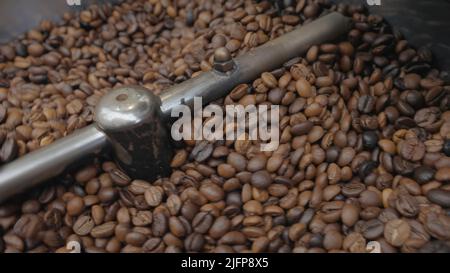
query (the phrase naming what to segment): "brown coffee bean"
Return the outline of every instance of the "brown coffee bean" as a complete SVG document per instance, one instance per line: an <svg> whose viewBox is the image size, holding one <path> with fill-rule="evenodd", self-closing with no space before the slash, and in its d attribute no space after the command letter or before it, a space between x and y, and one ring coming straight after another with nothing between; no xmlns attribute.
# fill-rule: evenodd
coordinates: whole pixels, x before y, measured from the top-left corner
<svg viewBox="0 0 450 273"><path fill-rule="evenodd" d="M138 226L147 226L151 224L153 220L153 215L151 211L145 211L141 210L136 213L137 214L132 216L132 221L133 225Z"/></svg>
<svg viewBox="0 0 450 273"><path fill-rule="evenodd" d="M260 189L264 189L268 187L269 187L272 182L272 178L268 172L264 170L260 170L262 171L258 171L252 174L251 179L251 184L255 187Z"/></svg>
<svg viewBox="0 0 450 273"><path fill-rule="evenodd" d="M366 244L367 246L366 239L359 233L353 232L355 233L351 233L346 237L345 238L343 242L343 247L344 249L349 251L352 253L365 253L366 251Z"/></svg>
<svg viewBox="0 0 450 273"><path fill-rule="evenodd" d="M75 180L79 183L83 184L96 177L97 174L97 170L95 166L89 166L83 169L82 169L75 174Z"/></svg>
<svg viewBox="0 0 450 273"><path fill-rule="evenodd" d="M358 108L359 112L366 114L367 114L371 113L374 109L376 101L375 97L367 95L362 95L358 100Z"/></svg>
<svg viewBox="0 0 450 273"><path fill-rule="evenodd" d="M223 200L225 194L224 193L223 189L215 184L211 183L206 183L208 184L203 184L200 188L200 192L209 200L213 202L217 202L218 201Z"/></svg>
<svg viewBox="0 0 450 273"><path fill-rule="evenodd" d="M398 152L402 158L403 158L410 161L418 161L422 159L425 153L425 146L419 139L413 138L409 138L409 139L402 141L398 144Z"/></svg>
<svg viewBox="0 0 450 273"><path fill-rule="evenodd" d="M439 181L450 181L450 167L446 167L438 169L436 173L435 174L435 179Z"/></svg>
<svg viewBox="0 0 450 273"><path fill-rule="evenodd" d="M306 227L304 224L300 223L296 223L289 228L289 232L288 235L290 240L294 241L294 242L299 240L302 235L306 232Z"/></svg>
<svg viewBox="0 0 450 273"><path fill-rule="evenodd" d="M261 77L263 84L269 88L275 88L277 86L278 82L276 78L270 73L266 72L263 72L261 75Z"/></svg>
<svg viewBox="0 0 450 273"><path fill-rule="evenodd" d="M73 115L75 114L79 114L83 109L83 103L81 100L77 99L74 100L70 102L66 105L66 110L69 114Z"/></svg>
<svg viewBox="0 0 450 273"><path fill-rule="evenodd" d="M128 233L125 238L125 242L128 244L138 247L142 246L147 240L147 236L144 235L144 234L137 232L130 232L132 233Z"/></svg>
<svg viewBox="0 0 450 273"><path fill-rule="evenodd" d="M234 176L236 172L232 165L228 164L220 164L217 169L218 174L221 176L226 178L230 178Z"/></svg>
<svg viewBox="0 0 450 273"><path fill-rule="evenodd" d="M336 230L332 230L324 234L323 245L325 249L330 250L337 250L341 248L342 247L343 239L342 235L337 231Z"/></svg>
<svg viewBox="0 0 450 273"><path fill-rule="evenodd" d="M302 78L297 81L295 87L297 92L300 97L308 98L312 96L313 95L313 91L310 83L306 80Z"/></svg>
<svg viewBox="0 0 450 273"><path fill-rule="evenodd" d="M427 198L432 202L437 204L443 207L447 207L446 208L450 207L450 191L446 190L438 189L432 189L426 193Z"/></svg>
<svg viewBox="0 0 450 273"><path fill-rule="evenodd" d="M202 142L198 142L192 151L190 155L190 158L194 158L193 159L198 162L202 162L206 160L206 159L210 157L213 151L213 146L212 144L207 142L208 141L200 141Z"/></svg>
<svg viewBox="0 0 450 273"><path fill-rule="evenodd" d="M155 236L162 236L166 233L168 228L168 224L167 217L161 212L155 212L153 213L152 230L152 234Z"/></svg>
<svg viewBox="0 0 450 273"><path fill-rule="evenodd" d="M359 227L360 231L365 238L369 240L373 240L383 235L384 227L384 223L377 219L373 219L366 222L365 222Z"/></svg>
<svg viewBox="0 0 450 273"><path fill-rule="evenodd" d="M41 44L37 43L33 43L29 45L27 49L29 54L34 57L38 57L42 55L44 53L45 49Z"/></svg>
<svg viewBox="0 0 450 273"><path fill-rule="evenodd" d="M245 243L246 239L245 235L241 232L237 231L231 231L222 236L222 238L218 241L222 244L233 245L240 245Z"/></svg>
<svg viewBox="0 0 450 273"><path fill-rule="evenodd" d="M103 187L105 188L101 188L98 193L98 197L102 203L109 203L115 201L119 196L118 190L116 188L108 187Z"/></svg>
<svg viewBox="0 0 450 273"><path fill-rule="evenodd" d="M265 252L270 242L268 238L266 237L259 237L253 241L251 249L253 253L258 253Z"/></svg>
<svg viewBox="0 0 450 273"><path fill-rule="evenodd" d="M131 178L126 174L122 171L118 169L114 168L109 173L110 176L113 182L117 185L123 187L129 185L131 181Z"/></svg>
<svg viewBox="0 0 450 273"><path fill-rule="evenodd" d="M106 238L111 236L114 234L114 230L116 226L116 223L114 222L107 222L103 224L95 227L91 230L90 235L95 238Z"/></svg>
<svg viewBox="0 0 450 273"><path fill-rule="evenodd" d="M350 197L358 197L361 193L365 191L366 187L364 184L357 182L352 182L345 184L342 188L342 192L345 196Z"/></svg>
<svg viewBox="0 0 450 273"><path fill-rule="evenodd" d="M91 231L94 228L95 224L93 220L90 216L80 216L74 224L73 229L76 234L82 236L88 235Z"/></svg>
<svg viewBox="0 0 450 273"><path fill-rule="evenodd" d="M209 234L212 238L217 239L218 239L221 237L230 230L231 226L231 222L230 221L227 217L223 216L219 216L214 222L209 230Z"/></svg>
<svg viewBox="0 0 450 273"><path fill-rule="evenodd" d="M18 152L18 148L16 140L11 136L8 136L4 142L0 149L0 162L7 163L13 160L17 156Z"/></svg>
<svg viewBox="0 0 450 273"><path fill-rule="evenodd" d="M85 207L84 201L83 198L76 196L75 195L67 204L67 211L68 215L72 216L76 216L82 213Z"/></svg>
<svg viewBox="0 0 450 273"><path fill-rule="evenodd" d="M227 159L227 163L233 167L236 171L241 172L239 171L244 171L247 165L247 160L244 156L240 154L235 152L231 152L230 154L229 152Z"/></svg>
<svg viewBox="0 0 450 273"><path fill-rule="evenodd" d="M294 136L298 136L307 134L310 132L314 125L313 123L309 121L305 121L295 125L292 127L291 128L291 132Z"/></svg>
<svg viewBox="0 0 450 273"><path fill-rule="evenodd" d="M247 94L248 89L248 85L246 84L241 84L237 86L230 92L230 97L234 100L236 101L240 99L246 94Z"/></svg>
<svg viewBox="0 0 450 273"><path fill-rule="evenodd" d="M186 234L186 230L182 223L179 219L178 217L173 216L169 218L169 230L177 237L184 237Z"/></svg>
<svg viewBox="0 0 450 273"><path fill-rule="evenodd" d="M93 220L95 224L95 225L99 225L102 223L103 223L105 216L105 211L102 206L98 205L93 205L91 209L91 215Z"/></svg>
<svg viewBox="0 0 450 273"><path fill-rule="evenodd" d="M388 243L392 244L391 245L399 247L403 245L408 238L410 237L411 229L409 225L405 220L399 219L395 219L386 223L386 225L384 231L384 237Z"/></svg>
<svg viewBox="0 0 450 273"><path fill-rule="evenodd" d="M164 193L163 189L161 187L157 186L151 186L144 192L145 200L149 206L155 207L159 205L162 201Z"/></svg>
<svg viewBox="0 0 450 273"><path fill-rule="evenodd" d="M406 193L401 193L397 195L397 198L395 202L395 206L397 210L401 214L406 217L412 217L416 216L419 212L419 204L415 197L410 195Z"/></svg>
<svg viewBox="0 0 450 273"><path fill-rule="evenodd" d="M395 143L390 140L386 139L380 139L382 140L378 141L378 146L385 152L391 154L395 154L396 150Z"/></svg>
<svg viewBox="0 0 450 273"><path fill-rule="evenodd" d="M372 206L377 207L381 206L381 197L378 193L371 190L366 190L362 192L361 193L359 199L362 209L363 208L371 207Z"/></svg>
<svg viewBox="0 0 450 273"><path fill-rule="evenodd" d="M207 232L211 226L214 220L212 215L207 212L201 212L197 214L192 221L192 226L195 232L197 232L203 234Z"/></svg>
<svg viewBox="0 0 450 273"><path fill-rule="evenodd" d="M432 236L440 240L447 240L450 236L449 228L450 226L450 217L446 215L437 213L432 211L428 212L430 213L425 214L424 218L424 223L426 231Z"/></svg>
<svg viewBox="0 0 450 273"><path fill-rule="evenodd" d="M152 185L148 182L143 180L133 180L129 186L128 188L132 194L133 193L135 195L141 195L145 193L151 186Z"/></svg>
<svg viewBox="0 0 450 273"><path fill-rule="evenodd" d="M188 153L184 150L179 150L174 156L171 161L170 166L173 168L177 168L183 165L185 162L188 156Z"/></svg>
<svg viewBox="0 0 450 273"><path fill-rule="evenodd" d="M346 148L342 149L340 154L338 158L337 164L342 167L348 165L354 159L355 155L355 151L353 148L349 147L344 147Z"/></svg>
<svg viewBox="0 0 450 273"><path fill-rule="evenodd" d="M308 141L311 143L317 142L318 141L323 137L324 133L325 133L323 128L318 126L313 126L313 128L309 131L308 136Z"/></svg>
<svg viewBox="0 0 450 273"><path fill-rule="evenodd" d="M15 250L19 252L23 252L25 248L25 245L23 240L18 236L11 233L3 236L3 240L6 245L11 247ZM5 251L7 250L6 248Z"/></svg>
<svg viewBox="0 0 450 273"><path fill-rule="evenodd" d="M342 210L341 217L342 222L347 226L350 227L352 226L358 221L360 209L355 205L353 204L345 204Z"/></svg>

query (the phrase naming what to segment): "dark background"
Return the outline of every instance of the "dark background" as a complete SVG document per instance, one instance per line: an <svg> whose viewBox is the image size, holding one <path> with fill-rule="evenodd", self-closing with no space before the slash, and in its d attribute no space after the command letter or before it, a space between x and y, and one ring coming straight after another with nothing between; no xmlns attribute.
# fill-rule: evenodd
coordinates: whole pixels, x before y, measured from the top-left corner
<svg viewBox="0 0 450 273"><path fill-rule="evenodd" d="M450 82L450 0L381 0L381 6L367 6L372 13L383 15L388 22L396 29L400 30L411 44L417 47L423 46L427 46L431 48L435 56L436 65L443 70L445 70L446 76L446 80ZM335 0L336 3L341 2L366 3L366 0L353 0L339 1Z"/></svg>

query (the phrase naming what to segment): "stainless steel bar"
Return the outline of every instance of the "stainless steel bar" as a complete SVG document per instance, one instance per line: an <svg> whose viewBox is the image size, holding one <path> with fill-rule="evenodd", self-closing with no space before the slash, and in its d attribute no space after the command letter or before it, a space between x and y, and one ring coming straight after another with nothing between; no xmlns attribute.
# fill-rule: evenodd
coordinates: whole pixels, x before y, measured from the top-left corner
<svg viewBox="0 0 450 273"><path fill-rule="evenodd" d="M80 129L65 137L60 139L49 145L32 152L10 163L0 167L0 202L4 201L15 194L19 193L63 172L69 165L77 161L90 154L98 152L108 144L106 134L97 129L95 125L91 125L84 128Z"/></svg>
<svg viewBox="0 0 450 273"><path fill-rule="evenodd" d="M239 84L249 82L259 76L262 72L269 71L279 67L284 63L291 59L304 53L310 46L333 40L343 34L350 29L350 19L336 12L333 12L264 44L234 59L235 65L235 69L228 73L223 73L213 70L203 73L196 77L174 86L161 94L162 108L163 115L168 118L172 109L181 103L192 106L194 97L202 97L204 103L208 103L226 95L234 87Z"/></svg>

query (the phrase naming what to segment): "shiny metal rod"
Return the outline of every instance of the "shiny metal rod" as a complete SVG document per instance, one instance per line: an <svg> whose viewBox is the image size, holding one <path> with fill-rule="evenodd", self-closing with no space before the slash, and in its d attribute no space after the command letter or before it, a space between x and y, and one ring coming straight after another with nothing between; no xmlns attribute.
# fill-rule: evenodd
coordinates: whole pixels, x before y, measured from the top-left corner
<svg viewBox="0 0 450 273"><path fill-rule="evenodd" d="M236 58L227 60L218 58L214 65L214 69L170 88L161 94L160 100L135 87L124 87L120 90L114 90L104 96L98 106L103 105L102 109L96 108L96 115L100 113L108 113L105 119L97 116L95 124L79 130L47 146L32 152L6 165L0 166L0 202L63 172L70 164L82 159L86 155L99 152L107 145L113 146L116 160L129 171L135 172L137 179L143 173L138 170L153 170L158 174L163 174L167 166L163 166L169 157L170 153L166 144L167 138L160 121L155 119L170 117L170 111L176 106L182 103L192 106L194 97L203 97L203 102L208 103L226 95L236 85L249 82L256 78L264 71L270 71L280 66L287 61L306 52L310 46L332 40L347 32L350 28L350 19L338 13L331 13L275 39ZM124 124L124 128L115 128L119 124ZM155 105L161 109L155 112ZM151 154L151 160L147 157ZM126 100L133 97L136 99ZM120 117L124 118L121 123Z"/></svg>
<svg viewBox="0 0 450 273"><path fill-rule="evenodd" d="M0 202L15 194L37 185L41 182L53 177L58 174L62 173L69 165L85 157L90 154L98 153L108 142L106 135L95 127L95 125L91 125L75 131L71 134L49 145L32 152L10 163L0 167Z"/></svg>

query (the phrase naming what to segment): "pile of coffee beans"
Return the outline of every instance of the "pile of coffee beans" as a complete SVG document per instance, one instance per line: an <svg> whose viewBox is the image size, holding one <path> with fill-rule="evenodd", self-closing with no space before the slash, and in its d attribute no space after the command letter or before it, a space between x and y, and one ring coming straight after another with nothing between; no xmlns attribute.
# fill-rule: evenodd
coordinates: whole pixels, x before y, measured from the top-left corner
<svg viewBox="0 0 450 273"><path fill-rule="evenodd" d="M256 140L218 141L185 141L171 161L172 175L153 181L133 180L106 157L100 157L82 167L0 206L0 252L70 252L74 242L85 252L369 252L377 244L382 252L450 252L450 86L441 80L440 72L432 67L432 55L428 49L415 49L380 16L370 15L359 5L332 4L327 0L255 1L250 0L130 1L114 6L93 6L77 15L65 14L62 25L43 20L40 26L0 48L0 162L4 163L46 145L92 122L93 110L100 97L114 87L125 84L139 84L159 93L166 88L211 69L214 49L224 46L235 56L273 39L330 11L337 11L353 18L353 28L341 40L311 47L305 55L294 59L274 71L267 71L251 83L236 86L229 95L214 103L221 105L280 105L280 145L275 152L261 152L261 142Z"/></svg>

